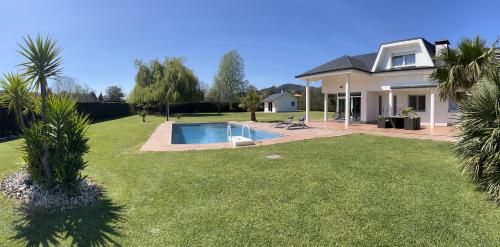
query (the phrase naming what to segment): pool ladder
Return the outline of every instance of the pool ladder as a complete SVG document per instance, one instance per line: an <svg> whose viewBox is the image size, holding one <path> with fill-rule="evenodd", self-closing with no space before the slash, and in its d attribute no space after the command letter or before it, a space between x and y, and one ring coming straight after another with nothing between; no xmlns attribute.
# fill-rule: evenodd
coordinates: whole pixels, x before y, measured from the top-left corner
<svg viewBox="0 0 500 247"><path fill-rule="evenodd" d="M253 140L251 134L250 128L249 128L248 124L246 124L242 126L242 132L241 136L245 137L244 136L245 127L248 131L248 138L252 140Z"/></svg>
<svg viewBox="0 0 500 247"><path fill-rule="evenodd" d="M244 137L245 129L247 129L248 133L248 138L251 140L253 140L251 135L251 131L248 124L246 124L242 126L242 131L241 136ZM228 142L232 142L233 138L232 133L232 129L230 125L228 123L226 133L227 131L227 136Z"/></svg>
<svg viewBox="0 0 500 247"><path fill-rule="evenodd" d="M228 142L232 142L232 134L231 127L228 123L227 127L227 131L226 129L227 135Z"/></svg>

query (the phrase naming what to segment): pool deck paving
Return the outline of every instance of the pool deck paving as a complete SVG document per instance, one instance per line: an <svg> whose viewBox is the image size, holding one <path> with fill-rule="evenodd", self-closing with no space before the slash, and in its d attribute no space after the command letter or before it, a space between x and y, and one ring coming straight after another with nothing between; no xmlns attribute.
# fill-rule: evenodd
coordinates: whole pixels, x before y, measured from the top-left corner
<svg viewBox="0 0 500 247"><path fill-rule="evenodd" d="M311 128L295 128L291 129L277 128L272 127L273 123L265 122L230 122L241 125L248 124L250 128L284 135L281 137L258 141L255 141L255 145L245 147L267 145L325 137L333 137L346 135L356 133L360 133L402 138L419 139L442 141L456 141L455 134L453 127L438 127L432 128L425 126L420 130L383 129L371 124L359 124L353 123L346 129L343 123L335 122L312 121L306 124ZM171 144L172 121L167 121L160 124L141 148L140 151L149 152L181 151L196 150L202 150L228 148L241 148L239 147L233 147L231 143L193 144Z"/></svg>

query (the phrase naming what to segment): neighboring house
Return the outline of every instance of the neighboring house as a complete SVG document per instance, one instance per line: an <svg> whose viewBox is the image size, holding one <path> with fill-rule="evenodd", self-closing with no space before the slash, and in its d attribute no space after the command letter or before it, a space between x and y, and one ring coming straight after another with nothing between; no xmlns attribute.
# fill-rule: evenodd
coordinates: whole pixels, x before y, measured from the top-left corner
<svg viewBox="0 0 500 247"><path fill-rule="evenodd" d="M311 83L320 82L325 99L325 113L324 120L328 121L328 95L336 95L337 102L335 111L344 121L347 126L351 121L368 122L375 122L379 115L391 116L399 114L408 107L412 107L421 118L422 124L434 127L435 125L446 126L454 121L457 108L454 102L441 99L437 93L436 86L428 77L435 68L435 54L449 45L447 40L438 41L433 44L422 38L413 38L404 40L385 43L380 45L378 52L354 56L343 56L306 72L295 77L306 82L306 119L309 120L309 87Z"/></svg>
<svg viewBox="0 0 500 247"><path fill-rule="evenodd" d="M264 112L290 112L297 111L297 98L293 95L283 90L279 93L273 94L267 97L263 100L264 104Z"/></svg>

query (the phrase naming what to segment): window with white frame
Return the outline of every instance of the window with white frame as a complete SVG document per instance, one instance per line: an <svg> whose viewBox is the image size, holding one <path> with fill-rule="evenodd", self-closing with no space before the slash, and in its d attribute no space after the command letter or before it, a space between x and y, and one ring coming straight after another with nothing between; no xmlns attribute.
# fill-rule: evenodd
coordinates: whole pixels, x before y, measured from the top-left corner
<svg viewBox="0 0 500 247"><path fill-rule="evenodd" d="M406 54L398 55L393 55L392 58L392 65L393 67L397 67L410 66L415 65L415 53L410 53Z"/></svg>
<svg viewBox="0 0 500 247"><path fill-rule="evenodd" d="M425 95L409 95L409 97L408 106L413 108L414 111L423 112L426 110L426 99Z"/></svg>

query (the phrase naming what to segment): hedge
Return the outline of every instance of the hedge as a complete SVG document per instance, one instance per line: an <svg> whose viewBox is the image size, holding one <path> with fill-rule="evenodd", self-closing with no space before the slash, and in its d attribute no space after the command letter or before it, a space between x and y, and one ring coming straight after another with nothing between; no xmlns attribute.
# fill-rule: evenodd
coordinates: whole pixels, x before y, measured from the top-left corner
<svg viewBox="0 0 500 247"><path fill-rule="evenodd" d="M94 121L116 118L131 115L133 111L132 110L131 105L125 102L77 102L77 111L81 113L88 114L90 118Z"/></svg>
<svg viewBox="0 0 500 247"><path fill-rule="evenodd" d="M121 117L131 115L133 111L131 107L128 103L122 102L77 102L77 111L81 113L88 114L92 121L97 121ZM0 137L15 134L19 131L16 123L14 113L8 113L7 109L3 108L0 108Z"/></svg>
<svg viewBox="0 0 500 247"><path fill-rule="evenodd" d="M170 114L183 113L209 113L218 112L218 104L220 107L220 112L244 112L245 110L239 107L239 103L233 103L233 107L230 111L229 104L230 103L224 102L219 103L215 102L195 102L191 103L175 103L170 105ZM161 105L157 104L158 105L151 106L149 109L150 112L156 112L165 113L166 109L165 110L165 105Z"/></svg>
<svg viewBox="0 0 500 247"><path fill-rule="evenodd" d="M8 113L10 112L5 108L0 108L0 137L7 136L12 134L16 134L19 131L13 112Z"/></svg>
<svg viewBox="0 0 500 247"><path fill-rule="evenodd" d="M315 93L317 94L312 94L310 100L310 110L313 111L323 111L324 109L324 98L323 94L319 94ZM336 96L330 94L329 99L329 111L334 111L336 107ZM298 100L298 109L301 110L305 110L305 97L299 97Z"/></svg>
<svg viewBox="0 0 500 247"><path fill-rule="evenodd" d="M246 111L239 107L239 103L233 103L233 107L230 111L229 103L225 102L224 103L208 102L200 102L198 103L175 103L170 106L170 112L175 114L176 113L203 113L218 112L218 104L221 112L241 112Z"/></svg>

